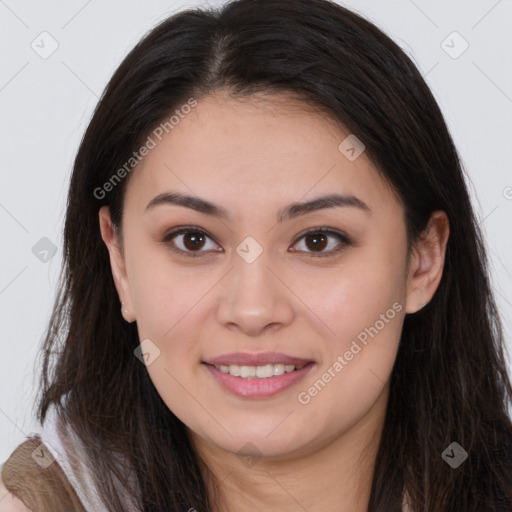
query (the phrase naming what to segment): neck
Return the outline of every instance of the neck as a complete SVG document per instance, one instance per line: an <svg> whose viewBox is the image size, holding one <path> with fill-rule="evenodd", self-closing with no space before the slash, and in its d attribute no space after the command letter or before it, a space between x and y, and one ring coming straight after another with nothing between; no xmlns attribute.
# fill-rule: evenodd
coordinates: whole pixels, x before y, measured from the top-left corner
<svg viewBox="0 0 512 512"><path fill-rule="evenodd" d="M262 457L248 462L236 454L224 450L191 433L191 437L194 448L208 467L205 477L215 512L278 510L285 512L305 511L310 512L366 512L370 496L376 458L382 432L389 389L387 385L377 401L367 414L349 430L322 445L308 451L306 446L299 455L279 459Z"/></svg>

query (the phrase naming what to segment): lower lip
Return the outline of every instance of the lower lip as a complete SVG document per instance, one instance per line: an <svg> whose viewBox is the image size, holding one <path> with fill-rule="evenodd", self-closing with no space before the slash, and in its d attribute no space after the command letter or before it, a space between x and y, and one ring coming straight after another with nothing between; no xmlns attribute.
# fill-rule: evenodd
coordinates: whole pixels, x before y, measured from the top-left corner
<svg viewBox="0 0 512 512"><path fill-rule="evenodd" d="M300 369L278 376L260 379L261 378L244 378L238 377L222 372L212 365L204 363L203 364L224 389L237 396L244 398L265 398L273 396L283 391L299 381L312 369L315 363L311 362Z"/></svg>

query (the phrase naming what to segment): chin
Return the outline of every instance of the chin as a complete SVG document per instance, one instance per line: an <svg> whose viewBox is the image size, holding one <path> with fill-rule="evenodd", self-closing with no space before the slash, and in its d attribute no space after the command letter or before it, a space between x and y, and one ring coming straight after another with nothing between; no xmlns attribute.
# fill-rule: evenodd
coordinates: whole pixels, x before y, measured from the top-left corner
<svg viewBox="0 0 512 512"><path fill-rule="evenodd" d="M273 432L272 429L261 430L253 429L246 429L243 431L238 431L232 438L227 434L220 439L216 436L208 437L207 442L215 444L220 449L234 453L242 457L247 457L275 459L281 459L292 458L296 455L307 452L309 444L312 440L304 437L304 433L292 433L289 429L285 429L281 432ZM268 431L273 433L268 436Z"/></svg>

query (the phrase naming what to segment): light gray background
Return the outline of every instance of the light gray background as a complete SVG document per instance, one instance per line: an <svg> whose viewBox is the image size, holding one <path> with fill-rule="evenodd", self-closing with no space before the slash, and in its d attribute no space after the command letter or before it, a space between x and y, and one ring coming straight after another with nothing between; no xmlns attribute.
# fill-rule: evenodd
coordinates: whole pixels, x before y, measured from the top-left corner
<svg viewBox="0 0 512 512"><path fill-rule="evenodd" d="M62 227L68 182L74 155L94 107L108 80L123 58L144 33L166 16L186 6L202 5L206 2L92 0L42 1L0 0L0 156L0 308L2 332L2 355L0 362L0 462L4 461L25 436L40 429L31 413L37 385L34 373L35 357L52 308L61 261ZM512 98L512 31L512 0L429 0L351 0L343 3L369 18L395 40L419 66L441 107L469 175L473 202L488 244L494 288L503 319L508 345L512 349L512 249L510 223L512 216L512 176L510 163ZM31 250L45 236L58 248L55 254L48 262L41 261ZM51 50L52 38L59 46L48 58L42 58L31 46L41 52ZM468 49L455 59L466 44Z"/></svg>

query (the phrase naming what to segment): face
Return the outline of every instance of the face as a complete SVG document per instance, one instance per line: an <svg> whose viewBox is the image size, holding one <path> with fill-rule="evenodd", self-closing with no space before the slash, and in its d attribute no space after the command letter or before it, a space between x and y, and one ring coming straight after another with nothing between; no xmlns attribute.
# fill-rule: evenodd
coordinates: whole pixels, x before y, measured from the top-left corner
<svg viewBox="0 0 512 512"><path fill-rule="evenodd" d="M417 281L430 260L418 258L408 270L404 210L364 153L354 159L361 148L330 120L282 97L232 99L221 93L204 98L157 143L129 177L124 204L122 253L110 230L108 207L100 212L102 234L110 252L112 267L126 320L135 321L147 356L147 371L163 401L188 427L192 436L221 450L283 458L315 451L360 425L386 400L387 384L397 351L404 315L431 297L417 297ZM168 194L182 194L211 203L225 216L213 214L213 207L197 209L171 201ZM317 201L331 195L331 202ZM429 285L435 287L435 274Z"/></svg>

